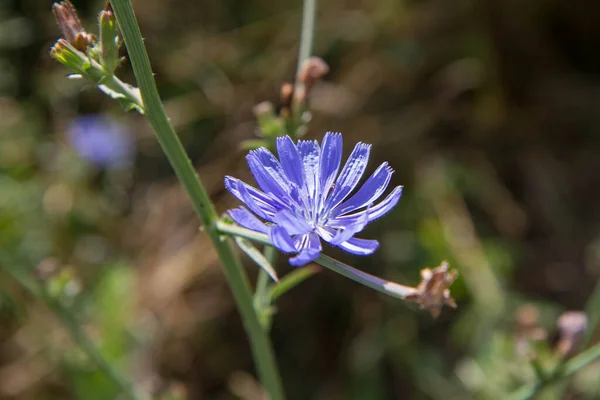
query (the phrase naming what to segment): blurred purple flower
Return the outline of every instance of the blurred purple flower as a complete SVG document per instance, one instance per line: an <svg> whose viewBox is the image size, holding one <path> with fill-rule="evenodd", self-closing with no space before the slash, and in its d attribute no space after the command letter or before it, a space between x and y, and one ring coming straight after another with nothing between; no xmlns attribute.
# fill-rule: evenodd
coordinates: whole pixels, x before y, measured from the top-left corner
<svg viewBox="0 0 600 400"><path fill-rule="evenodd" d="M67 138L76 151L80 156L98 167L105 168L121 168L132 163L135 153L135 142L132 132L122 125L111 119L101 115L87 115L77 117L70 122L67 131Z"/></svg>
<svg viewBox="0 0 600 400"><path fill-rule="evenodd" d="M245 228L268 234L272 244L285 253L299 253L289 261L292 265L300 266L317 259L322 249L320 238L353 254L370 256L378 247L378 241L354 238L367 224L389 212L397 204L403 188L399 185L380 203L372 205L383 193L390 182L393 171L385 161L353 196L349 196L357 186L366 168L371 145L358 143L338 176L342 155L342 135L335 133L326 133L321 148L317 141L299 141L296 146L288 136L279 138L276 144L279 160L265 148L260 148L249 153L246 159L261 191L231 176L225 176L225 187L255 214L271 224L267 225L242 206L228 211L232 219Z"/></svg>

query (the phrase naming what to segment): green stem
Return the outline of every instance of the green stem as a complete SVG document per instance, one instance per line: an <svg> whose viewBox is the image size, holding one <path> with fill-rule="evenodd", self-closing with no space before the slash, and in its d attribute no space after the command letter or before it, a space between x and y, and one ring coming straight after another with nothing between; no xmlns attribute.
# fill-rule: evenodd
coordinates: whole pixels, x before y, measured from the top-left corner
<svg viewBox="0 0 600 400"><path fill-rule="evenodd" d="M132 384L126 380L116 371L111 363L107 361L67 307L66 307L59 301L51 297L44 286L39 285L32 277L25 273L23 269L10 266L12 262L2 259L3 268L24 288L38 301L46 305L60 320L63 326L69 333L72 338L87 356L118 386L122 393L128 400L139 400L140 398L136 393Z"/></svg>
<svg viewBox="0 0 600 400"><path fill-rule="evenodd" d="M314 262L368 287L396 298L405 299L409 296L416 294L417 290L415 288L399 284L379 278L354 268L332 258L322 254ZM267 235L238 226L226 223L222 221L218 221L216 225L217 229L224 234L232 236L239 236L260 243L272 246Z"/></svg>
<svg viewBox="0 0 600 400"><path fill-rule="evenodd" d="M598 343L578 355L565 363L560 365L549 378L543 381L539 380L531 384L523 386L509 397L512 400L525 400L534 398L536 394L550 383L570 376L600 358L600 343Z"/></svg>
<svg viewBox="0 0 600 400"><path fill-rule="evenodd" d="M292 139L296 140L301 133L297 131L302 125L302 115L306 110L306 99L302 99L303 96L298 95L304 92L304 84L299 78L300 73L305 62L311 55L313 45L315 20L317 7L316 0L304 0L303 5L302 24L296 75L294 87L294 95L292 99L292 116L286 125L286 129L289 135Z"/></svg>
<svg viewBox="0 0 600 400"><path fill-rule="evenodd" d="M592 293L588 300L586 305L585 312L588 317L588 326L585 335L584 339L583 346L587 346L592 339L597 330L600 326L600 280L598 280Z"/></svg>
<svg viewBox="0 0 600 400"><path fill-rule="evenodd" d="M111 2L129 55L145 108L145 114L153 128L160 143L176 174L191 198L192 204L213 244L222 263L225 276L232 291L246 331L248 335L254 359L257 365L258 373L261 381L272 400L284 399L284 395L272 347L267 334L262 328L259 319L252 304L252 293L247 276L230 242L221 236L215 228L218 216L208 194L202 185L189 159L166 114L155 83L150 63L130 0L112 0Z"/></svg>
<svg viewBox="0 0 600 400"><path fill-rule="evenodd" d="M262 267L259 271L255 293L255 298L264 299L269 287L270 278L268 274ZM276 259L277 251L274 247L270 246L265 246L263 253L265 257L272 266Z"/></svg>
<svg viewBox="0 0 600 400"><path fill-rule="evenodd" d="M286 275L275 285L271 285L269 296L271 302L274 302L281 296L304 281L322 270L321 266L314 264L296 269Z"/></svg>
<svg viewBox="0 0 600 400"><path fill-rule="evenodd" d="M120 80L114 75L110 75L102 78L98 81L98 83L105 86L111 90L115 92L123 94L128 100L137 106L141 113L144 113L144 107L139 91L134 87L125 83Z"/></svg>
<svg viewBox="0 0 600 400"><path fill-rule="evenodd" d="M267 272L260 268L256 286L255 295L254 295L256 299L263 299L266 292L268 288L270 278Z"/></svg>
<svg viewBox="0 0 600 400"><path fill-rule="evenodd" d="M373 289L396 298L405 299L409 296L417 293L415 288L399 284L379 278L354 268L323 254L317 258L316 262L325 267L346 277Z"/></svg>
<svg viewBox="0 0 600 400"><path fill-rule="evenodd" d="M272 319L271 296L270 283L271 279L266 271L262 268L260 268L253 300L254 300L254 306L258 315L260 316L263 329L268 332L270 330ZM273 266L277 253L276 249L274 247L265 245L263 253L268 262Z"/></svg>
<svg viewBox="0 0 600 400"><path fill-rule="evenodd" d="M112 73L107 73L100 64L90 57L81 54L81 57L87 57L86 62L90 64L82 71L82 75L95 82L96 84L105 86L109 90L125 97L130 102L135 105L142 114L144 113L144 107L139 89L136 88L120 80Z"/></svg>
<svg viewBox="0 0 600 400"><path fill-rule="evenodd" d="M298 61L296 75L297 78L300 73L303 64L310 56L312 51L314 35L314 30L316 15L316 0L304 0L303 5L303 10L301 34L299 49ZM298 79L296 79L296 86L298 84Z"/></svg>

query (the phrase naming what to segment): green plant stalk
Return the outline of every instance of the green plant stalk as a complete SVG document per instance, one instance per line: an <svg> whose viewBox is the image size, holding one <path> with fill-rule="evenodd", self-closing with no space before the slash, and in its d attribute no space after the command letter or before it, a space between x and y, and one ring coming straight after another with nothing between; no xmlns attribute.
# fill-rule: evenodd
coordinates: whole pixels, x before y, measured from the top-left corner
<svg viewBox="0 0 600 400"><path fill-rule="evenodd" d="M62 38L55 45L50 53L51 57L55 59L69 69L77 73L71 76L77 76L88 79L99 85L103 85L109 90L122 96L137 106L140 111L144 110L139 91L135 88L119 80L112 72L108 72L95 60L90 56L79 51L74 48Z"/></svg>
<svg viewBox="0 0 600 400"><path fill-rule="evenodd" d="M321 254L314 262L359 283L378 291L397 298L404 299L417 293L417 289L382 279L356 269L325 255ZM267 235L257 232L235 225L229 224L223 221L218 221L216 225L217 229L223 234L231 236L240 236L253 241L267 245L272 245L269 240Z"/></svg>
<svg viewBox="0 0 600 400"><path fill-rule="evenodd" d="M221 236L215 225L218 220L218 215L206 191L202 185L188 157L167 116L159 96L150 63L130 0L112 0L111 3L125 43L142 97L146 116L151 124L162 147L176 174L191 198L192 204L213 244L222 263L225 276L232 291L248 337L261 382L272 400L284 399L283 390L272 347L267 334L262 328L252 303L252 293L247 276L229 240Z"/></svg>
<svg viewBox="0 0 600 400"><path fill-rule="evenodd" d="M303 3L301 34L298 57L295 83L294 84L294 95L292 99L292 118L284 125L289 136L294 140L298 139L297 131L302 124L302 115L306 110L306 102L301 100L298 94L304 91L304 84L299 78L304 62L311 56L314 39L315 22L316 18L317 0L304 0Z"/></svg>
<svg viewBox="0 0 600 400"><path fill-rule="evenodd" d="M60 320L63 327L67 330L74 341L82 350L119 388L124 396L130 400L140 400L141 398L135 392L133 384L124 379L119 372L117 372L111 363L107 361L87 334L77 321L72 312L58 300L52 298L47 292L46 288L36 282L30 274L26 274L23 269L10 266L10 261L6 260L2 256L2 264L4 269L24 288L38 301L46 305Z"/></svg>
<svg viewBox="0 0 600 400"><path fill-rule="evenodd" d="M261 299L260 302L265 298L265 293L266 293L269 286L269 282L270 278L266 272L262 269L260 269L257 281L255 292L255 299Z"/></svg>
<svg viewBox="0 0 600 400"><path fill-rule="evenodd" d="M112 75L105 76L96 81L97 83L105 86L109 89L113 91L124 95L128 100L137 105L142 112L143 115L144 106L141 98L139 94L135 88L123 82L114 75L110 74Z"/></svg>
<svg viewBox="0 0 600 400"><path fill-rule="evenodd" d="M509 400L524 400L531 399L542 389L551 383L570 376L600 358L600 343L597 344L589 348L560 366L545 380L539 380L534 383L527 385L525 385L511 395Z"/></svg>
<svg viewBox="0 0 600 400"><path fill-rule="evenodd" d="M273 310L271 306L272 303L270 293L271 284L270 283L271 279L266 271L262 268L260 268L253 300L253 304L261 320L261 324L264 330L269 332L272 324ZM263 254L270 264L273 265L277 255L277 251L274 247L265 245L264 247Z"/></svg>
<svg viewBox="0 0 600 400"><path fill-rule="evenodd" d="M296 75L296 85L298 85L298 80L297 78L302 68L304 61L308 59L311 56L314 38L314 31L316 16L316 0L304 0L303 5L303 10L301 34L299 49L298 61Z"/></svg>
<svg viewBox="0 0 600 400"><path fill-rule="evenodd" d="M272 302L276 301L281 296L304 281L322 270L320 266L314 264L296 269L286 275L275 285L271 285L269 297Z"/></svg>
<svg viewBox="0 0 600 400"><path fill-rule="evenodd" d="M266 297L269 287L270 278L268 274L265 270L261 268L258 275L254 298L264 306L265 301L268 305L269 301L266 301ZM276 259L277 251L274 247L265 245L263 252L264 256L269 262L272 266Z"/></svg>
<svg viewBox="0 0 600 400"><path fill-rule="evenodd" d="M586 305L585 312L588 317L588 327L585 334L583 345L584 346L588 345L594 335L596 331L600 326L600 280L598 280L592 293L588 300Z"/></svg>

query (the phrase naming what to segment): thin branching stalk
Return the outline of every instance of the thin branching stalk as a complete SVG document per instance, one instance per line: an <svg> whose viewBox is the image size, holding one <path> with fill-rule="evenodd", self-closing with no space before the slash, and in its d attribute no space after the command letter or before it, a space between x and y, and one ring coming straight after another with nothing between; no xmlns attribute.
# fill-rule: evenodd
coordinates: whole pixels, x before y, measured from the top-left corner
<svg viewBox="0 0 600 400"><path fill-rule="evenodd" d="M112 0L111 2L127 49L138 85L140 89L146 116L151 124L160 143L176 174L186 190L199 217L218 254L226 277L233 294L249 339L254 359L256 363L260 380L272 400L284 399L284 395L272 347L266 332L262 328L257 314L252 303L252 293L247 276L229 240L221 236L215 226L218 216L208 194L205 190L167 116L157 90L150 63L130 0Z"/></svg>
<svg viewBox="0 0 600 400"><path fill-rule="evenodd" d="M597 360L600 359L600 342L579 354L563 364L559 365L553 373L545 380L539 380L534 383L524 386L510 396L510 400L524 400L533 399L539 392L550 384L570 376Z"/></svg>
<svg viewBox="0 0 600 400"><path fill-rule="evenodd" d="M268 274L265 270L261 268L258 275L255 293L255 298L260 299L264 299L268 291L269 287L270 278ZM270 246L265 246L263 253L265 257L272 266L276 260L277 251L274 247Z"/></svg>
<svg viewBox="0 0 600 400"><path fill-rule="evenodd" d="M314 261L318 264L357 282L383 293L390 295L397 298L404 299L417 293L415 288L398 284L393 282L382 279L356 269L327 256L322 254ZM243 237L250 240L267 245L271 245L267 235L238 226L219 221L216 228L225 235Z"/></svg>
<svg viewBox="0 0 600 400"><path fill-rule="evenodd" d="M302 68L303 63L311 56L314 38L315 25L317 4L316 0L304 0L303 5L302 25L297 68L296 77L297 78ZM295 83L298 84L298 78Z"/></svg>
<svg viewBox="0 0 600 400"><path fill-rule="evenodd" d="M315 25L317 4L316 0L304 0L303 5L302 23L296 74L296 77L294 87L294 95L292 101L292 109L296 118L299 118L300 108L302 107L303 99L298 95L304 91L304 84L300 78L300 76L304 63L311 56L314 38ZM292 138L296 138L296 127L294 123L290 126L288 126L288 133ZM299 121L294 122L299 124Z"/></svg>
<svg viewBox="0 0 600 400"><path fill-rule="evenodd" d="M122 395L129 400L141 400L141 398L136 392L133 384L125 379L103 355L92 340L87 334L71 311L58 300L51 297L48 293L46 287L38 283L30 272L21 266L15 266L11 261L2 257L1 262L1 268L8 272L11 276L39 302L46 305L60 321L62 326L69 334L73 340L97 367L109 378L115 383L120 390Z"/></svg>

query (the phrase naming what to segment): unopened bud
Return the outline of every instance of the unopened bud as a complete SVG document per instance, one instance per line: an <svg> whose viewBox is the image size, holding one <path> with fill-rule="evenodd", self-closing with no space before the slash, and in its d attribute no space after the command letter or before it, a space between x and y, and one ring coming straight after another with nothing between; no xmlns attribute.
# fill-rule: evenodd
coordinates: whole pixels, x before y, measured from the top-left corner
<svg viewBox="0 0 600 400"><path fill-rule="evenodd" d="M311 57L303 62L297 77L303 88L301 95L303 98L298 100L305 101L310 94L311 90L318 81L329 72L329 66L324 60L318 57Z"/></svg>
<svg viewBox="0 0 600 400"><path fill-rule="evenodd" d="M578 348L581 343L588 324L588 319L585 313L573 311L564 313L558 318L557 326L560 332L560 336L556 348L557 353L562 357L565 357L570 355Z"/></svg>
<svg viewBox="0 0 600 400"><path fill-rule="evenodd" d="M95 39L94 35L86 32L81 24L74 6L67 0L57 3L53 3L53 12L58 25L63 37L75 48L80 51L85 51Z"/></svg>
<svg viewBox="0 0 600 400"><path fill-rule="evenodd" d="M51 49L50 56L74 72L97 82L105 75L100 65L85 54L77 49L64 39L59 39Z"/></svg>
<svg viewBox="0 0 600 400"><path fill-rule="evenodd" d="M64 39L59 39L51 49L50 56L62 64L69 69L81 74L86 74L85 65L89 63L89 59L85 54L78 50L70 43Z"/></svg>
<svg viewBox="0 0 600 400"><path fill-rule="evenodd" d="M293 84L289 83L284 83L281 88L280 96L282 105L282 108L287 109L289 109L291 106L293 96L294 88Z"/></svg>
<svg viewBox="0 0 600 400"><path fill-rule="evenodd" d="M100 38L100 61L104 69L108 74L112 74L115 70L119 61L119 39L117 33L115 16L112 10L102 10L99 16ZM106 7L110 8L110 3L107 2L108 6Z"/></svg>

